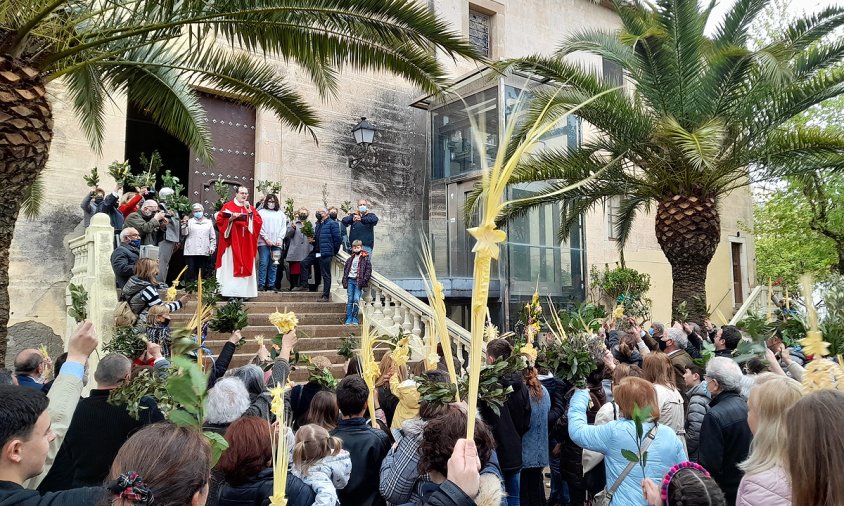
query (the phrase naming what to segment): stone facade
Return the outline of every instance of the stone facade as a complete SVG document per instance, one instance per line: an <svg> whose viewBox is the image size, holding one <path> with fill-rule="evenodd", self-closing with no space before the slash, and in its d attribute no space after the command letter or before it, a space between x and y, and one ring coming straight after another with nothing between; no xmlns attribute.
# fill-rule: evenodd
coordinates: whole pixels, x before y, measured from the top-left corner
<svg viewBox="0 0 844 506"><path fill-rule="evenodd" d="M318 143L307 133L298 133L282 126L272 114L262 110L256 112L255 180L269 179L283 182L282 200L292 196L297 206L321 207L324 184L330 205L367 197L381 220L377 227L374 266L383 258L387 276L416 272L416 235L427 226L421 222L431 219L431 232L444 226L442 189L432 188L430 160L430 121L428 112L410 106L421 93L405 81L392 75L344 70L337 94L321 98L302 70L274 60L280 72L317 108L322 125L316 130ZM11 325L32 321L43 326L45 344L51 340L50 332L62 336L66 332L65 289L72 268L66 241L82 234L80 203L87 190L81 176L97 164L102 170L111 161L125 159L126 103L121 96L109 104L102 152L92 151L75 119L60 84L52 84L50 90L54 103L55 135L45 176L47 203L38 220L19 220L11 252ZM458 30L469 35L469 9L489 16L489 53L494 60L552 51L566 32L589 27L615 28L619 23L612 11L589 0L423 0ZM654 239L652 217L640 220L626 256L628 264L654 275L654 302L660 307L670 300L670 270ZM710 303L731 311L718 300L731 285L728 235L735 235L737 220L750 221L751 200L747 192L737 192L734 198L722 202L724 242L710 268ZM595 230L604 230L602 208L585 217L587 264L603 265L617 260L614 243ZM358 154L350 129L364 115L378 128L370 153L356 169L349 169L348 158ZM479 69L473 62L444 60L455 78ZM748 238L746 254L751 266L753 257L752 239ZM585 62L601 67L599 58L581 56ZM747 278L753 280L752 267Z"/></svg>

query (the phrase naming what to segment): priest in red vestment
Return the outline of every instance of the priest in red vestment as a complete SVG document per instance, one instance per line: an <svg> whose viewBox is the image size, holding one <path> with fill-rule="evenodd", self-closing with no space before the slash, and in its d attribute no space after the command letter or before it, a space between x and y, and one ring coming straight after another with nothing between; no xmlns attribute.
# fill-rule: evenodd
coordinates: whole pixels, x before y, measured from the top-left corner
<svg viewBox="0 0 844 506"><path fill-rule="evenodd" d="M221 294L226 297L248 298L257 297L257 276L255 265L258 238L262 227L262 220L257 210L248 203L249 190L244 187L239 187L235 199L225 204L217 215L216 222L218 229L218 244L216 265Z"/></svg>

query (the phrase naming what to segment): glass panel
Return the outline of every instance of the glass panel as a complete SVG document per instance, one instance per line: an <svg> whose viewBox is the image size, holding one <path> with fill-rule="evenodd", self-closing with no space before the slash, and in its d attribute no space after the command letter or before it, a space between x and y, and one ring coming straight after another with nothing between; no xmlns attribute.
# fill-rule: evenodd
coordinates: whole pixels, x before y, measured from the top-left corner
<svg viewBox="0 0 844 506"><path fill-rule="evenodd" d="M467 97L464 101L454 102L432 111L432 170L434 179L445 178L482 170L481 150L486 157L487 163L491 165L497 150L499 133L498 124L497 89L492 88ZM481 130L484 146L478 151L469 114Z"/></svg>
<svg viewBox="0 0 844 506"><path fill-rule="evenodd" d="M483 56L490 56L490 36L491 16L470 9L469 14L469 40Z"/></svg>

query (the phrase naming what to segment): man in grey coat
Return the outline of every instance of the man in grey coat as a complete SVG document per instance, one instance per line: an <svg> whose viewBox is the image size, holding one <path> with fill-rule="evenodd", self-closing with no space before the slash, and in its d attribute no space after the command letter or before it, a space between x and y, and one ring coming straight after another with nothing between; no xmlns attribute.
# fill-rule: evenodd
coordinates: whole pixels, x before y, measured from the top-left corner
<svg viewBox="0 0 844 506"><path fill-rule="evenodd" d="M690 461L697 462L699 457L700 431L704 418L708 412L711 396L703 382L704 370L698 365L694 363L685 367L684 381L686 388L685 392L688 399L688 408L685 427L688 456Z"/></svg>
<svg viewBox="0 0 844 506"><path fill-rule="evenodd" d="M160 205L164 214L163 222L164 224L162 239L158 244L159 248L159 274L158 278L159 282L165 283L168 275L170 261L174 252L177 250L180 244L181 236L180 218L178 212L174 209L168 209L162 202ZM160 190L159 194L162 200L168 198L174 194L174 190L165 187Z"/></svg>

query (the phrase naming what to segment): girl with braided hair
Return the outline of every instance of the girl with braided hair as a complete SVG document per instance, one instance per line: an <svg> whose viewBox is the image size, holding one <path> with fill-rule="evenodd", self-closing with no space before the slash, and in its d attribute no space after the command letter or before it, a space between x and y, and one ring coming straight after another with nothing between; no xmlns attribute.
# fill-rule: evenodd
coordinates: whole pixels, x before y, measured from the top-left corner
<svg viewBox="0 0 844 506"><path fill-rule="evenodd" d="M674 466L665 476L659 487L653 480L645 479L642 483L643 495L647 504L651 506L726 506L726 501L724 495L716 483L705 469L698 464L691 462L684 462Z"/></svg>

